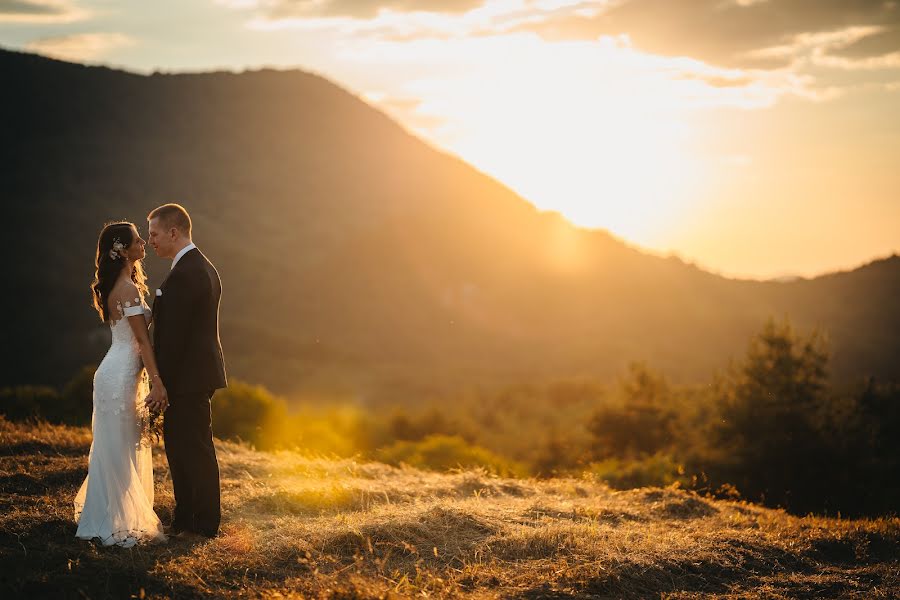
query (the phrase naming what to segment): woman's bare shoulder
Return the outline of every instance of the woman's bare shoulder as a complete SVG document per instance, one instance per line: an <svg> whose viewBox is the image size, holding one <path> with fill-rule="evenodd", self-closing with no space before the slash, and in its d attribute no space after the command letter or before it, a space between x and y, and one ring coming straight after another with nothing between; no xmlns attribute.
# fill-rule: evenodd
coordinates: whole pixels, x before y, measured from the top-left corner
<svg viewBox="0 0 900 600"><path fill-rule="evenodd" d="M126 279L122 279L114 285L110 293L110 300L117 300L125 304L125 303L140 302L140 294L136 285L130 280Z"/></svg>

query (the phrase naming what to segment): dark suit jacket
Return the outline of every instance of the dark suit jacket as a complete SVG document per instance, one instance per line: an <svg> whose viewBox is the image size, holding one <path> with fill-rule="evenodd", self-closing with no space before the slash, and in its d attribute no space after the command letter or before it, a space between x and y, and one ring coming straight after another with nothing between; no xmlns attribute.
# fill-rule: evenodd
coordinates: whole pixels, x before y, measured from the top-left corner
<svg viewBox="0 0 900 600"><path fill-rule="evenodd" d="M209 392L227 385L223 354L218 331L218 316L221 294L221 281L215 268L199 249L193 248L181 257L159 288L162 294L154 297L152 313L154 350L161 377L170 397L196 392Z"/></svg>

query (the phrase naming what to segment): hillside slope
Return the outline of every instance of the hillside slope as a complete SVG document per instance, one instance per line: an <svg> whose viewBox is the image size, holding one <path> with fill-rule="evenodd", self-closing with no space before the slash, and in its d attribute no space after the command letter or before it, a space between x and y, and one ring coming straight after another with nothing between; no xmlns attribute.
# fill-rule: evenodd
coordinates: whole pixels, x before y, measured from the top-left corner
<svg viewBox="0 0 900 600"><path fill-rule="evenodd" d="M108 346L108 334L88 305L96 238L102 222L123 217L144 226L147 211L160 203L177 200L190 208L195 220L197 244L214 260L223 277L222 336L231 373L286 393L302 387L344 388L365 395L401 382L438 388L488 380L509 381L571 375L612 376L631 360L645 359L677 380L704 381L731 356L742 354L747 341L769 315L788 315L801 327L823 326L831 335L836 375L897 378L900 350L900 257L894 256L850 272L794 282L737 281L719 277L678 260L646 254L603 231L577 228L554 213L541 212L504 186L456 158L428 146L373 107L321 77L299 71L143 75L61 62L17 52L0 51L3 87L0 156L0 193L6 211L0 245L3 277L12 292L0 296L0 383L63 383L83 364L97 364ZM157 286L168 269L164 261L149 258L150 283Z"/></svg>
<svg viewBox="0 0 900 600"><path fill-rule="evenodd" d="M12 424L0 418L0 594L4 597L104 598L137 597L276 597L365 598L426 596L452 597L779 598L896 598L900 593L900 519L844 520L794 516L749 504L710 499L676 489L644 488L618 493L595 481L564 479L544 481L500 479L478 472L437 474L370 463L305 457L294 453L262 454L234 444L217 443L222 474L224 521L219 538L193 543L180 540L126 550L75 541L71 501L86 472L90 434L87 429ZM168 522L173 502L162 453L156 449L157 511Z"/></svg>

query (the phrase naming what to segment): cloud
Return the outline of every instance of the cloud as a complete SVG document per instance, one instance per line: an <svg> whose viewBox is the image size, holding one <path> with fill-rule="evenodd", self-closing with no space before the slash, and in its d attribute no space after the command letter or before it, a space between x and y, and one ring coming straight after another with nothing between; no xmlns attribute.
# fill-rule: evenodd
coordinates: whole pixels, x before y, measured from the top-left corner
<svg viewBox="0 0 900 600"><path fill-rule="evenodd" d="M878 31L857 40L831 52L831 54L853 59L867 58L889 54L900 49L900 25L891 27L883 27Z"/></svg>
<svg viewBox="0 0 900 600"><path fill-rule="evenodd" d="M343 0L215 0L219 3L251 14L248 27L257 30L276 30L289 29L330 31L347 36L364 35L371 38L404 41L426 38L464 37L478 34L483 31L489 34L500 33L504 22L511 14L525 20L535 18L534 11L526 8L531 3L561 2L574 0L376 0L370 2Z"/></svg>
<svg viewBox="0 0 900 600"><path fill-rule="evenodd" d="M643 53L632 47L625 36L589 41L547 43L534 35L516 34L512 35L408 41L355 39L344 44L339 59L357 65L419 73L397 96L419 100L419 104L402 106L398 103L391 107L408 114L439 116L452 113L462 106L468 111L480 110L488 98L505 97L511 105L532 105L536 114L572 104L576 98L590 106L616 106L616 110L633 110L635 103L651 103L654 111L662 109L681 112L712 108L762 109L772 106L785 94L811 99L822 99L822 93L816 91L814 78L793 73L789 70L757 71L719 68L688 57L665 57ZM368 100L387 105L388 97L374 94ZM447 98L455 98L454 102L436 107ZM475 106L470 106L470 93L476 95Z"/></svg>
<svg viewBox="0 0 900 600"><path fill-rule="evenodd" d="M523 33L533 33L548 41L595 41L604 37L626 36L637 50L657 55L689 57L725 68L775 70L801 63L843 69L893 68L895 60L892 54L900 50L900 2L881 0L404 0L216 0L224 5L252 11L251 29L326 29L353 36L364 35L377 39L407 42L419 39L443 39Z"/></svg>
<svg viewBox="0 0 900 600"><path fill-rule="evenodd" d="M882 0L777 0L759 1L737 0L619 0L605 3L585 1L578 6L569 6L557 13L548 14L541 22L522 25L521 29L535 32L547 39L595 39L599 36L627 33L637 48L652 53L671 56L683 55L727 67L752 68L776 68L789 65L793 57L789 54L759 54L760 49L789 45L797 36L869 26L877 38L866 41L859 39L854 45L843 48L857 59L900 50L900 3ZM579 8L597 8L594 14L579 12Z"/></svg>
<svg viewBox="0 0 900 600"><path fill-rule="evenodd" d="M883 78L880 70L900 67L900 42L897 37L900 2L878 0L586 0L370 0L216 0L220 3L247 12L249 28L260 30L290 29L326 31L337 36L343 49L353 47L351 63L363 56L399 55L407 66L426 72L429 57L420 53L426 48L439 47L470 48L464 41L508 39L510 48L517 48L516 39L534 39L542 49L538 57L549 55L553 48L577 48L577 56L603 54L605 45L618 48L617 56L645 56L662 58L666 77L685 84L677 88L697 107L729 106L749 109L770 107L785 95L817 102L833 99L860 83L860 77ZM435 126L423 118L424 106L413 110L385 104L384 108L416 118L420 127ZM457 65L468 62L457 53L445 60ZM601 71L585 71L578 76L599 77ZM501 45L486 43L483 47L500 52Z"/></svg>
<svg viewBox="0 0 900 600"><path fill-rule="evenodd" d="M419 12L445 14L461 14L484 5L486 0L259 0L255 3L257 8L262 9L267 18L275 20L289 18L317 18L338 17L358 19L373 19L384 11L403 13ZM251 3L246 0L222 0L234 6L245 7Z"/></svg>
<svg viewBox="0 0 900 600"><path fill-rule="evenodd" d="M29 23L60 23L71 22L84 19L89 15L88 11L78 8L66 0L0 0L0 23L6 22Z"/></svg>
<svg viewBox="0 0 900 600"><path fill-rule="evenodd" d="M697 80L702 81L711 87L720 88L744 87L753 83L753 78L747 75L742 73L738 75L705 75L697 73L686 72L675 76L679 79Z"/></svg>
<svg viewBox="0 0 900 600"><path fill-rule="evenodd" d="M859 51L862 44L873 37L880 37L886 32L886 28L881 26L853 26L840 30L815 33L807 33L795 35L785 44L757 50L745 55L760 57L779 57L801 66L821 67L849 71L874 71L900 68L900 42L892 47L879 44L880 51L876 53Z"/></svg>
<svg viewBox="0 0 900 600"><path fill-rule="evenodd" d="M51 57L77 62L91 61L104 57L113 49L130 46L135 43L134 39L120 33L86 33L38 39L26 45L26 49Z"/></svg>

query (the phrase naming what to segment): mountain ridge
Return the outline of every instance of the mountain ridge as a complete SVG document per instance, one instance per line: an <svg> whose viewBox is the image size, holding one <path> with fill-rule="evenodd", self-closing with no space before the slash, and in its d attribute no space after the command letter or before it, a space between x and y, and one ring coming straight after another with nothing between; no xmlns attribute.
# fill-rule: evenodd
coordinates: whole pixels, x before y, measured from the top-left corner
<svg viewBox="0 0 900 600"><path fill-rule="evenodd" d="M17 50L0 46L0 51L78 67L102 69L144 78L181 76L205 76L228 75L237 76L256 73L295 74L315 79L355 98L379 115L436 152L464 163L469 167L507 189L512 193L518 195L513 189L483 170L407 128L362 95L330 79L325 75L298 67L260 65L234 69L221 68L168 71L158 68L146 73L125 67L100 62L94 63L85 63ZM707 273L725 279L736 281L775 282L791 282L799 280L811 280L835 274L851 272L877 262L898 257L897 252L882 256L874 256L851 267L827 269L811 276L789 273L777 276L741 276L724 274L719 270L706 266L698 259L673 251L662 251L647 247L614 233L606 228L581 225L571 220L562 212L552 209L542 209L520 194L521 199L531 205L541 214L557 215L573 228L589 233L597 233L608 236L616 241L645 255L666 259L673 259Z"/></svg>
<svg viewBox="0 0 900 600"><path fill-rule="evenodd" d="M9 218L2 251L18 259L4 266L5 276L34 298L29 303L12 294L2 300L3 329L9 341L3 352L0 383L60 383L81 365L99 362L109 341L87 305L96 236L103 221L125 216L142 227L149 208L170 200L186 204L195 220L196 240L223 274L222 337L231 373L285 392L305 388L342 389L360 395L415 394L487 381L591 375L610 378L631 359L645 359L677 380L704 380L730 354L739 354L766 316L788 314L802 329L820 325L835 333L835 367L841 377L897 377L896 357L900 355L900 316L894 306L900 271L896 254L868 269L790 282L729 279L675 257L653 256L602 229L579 228L554 211L541 211L496 180L414 136L385 113L317 74L266 69L236 73L141 75L0 50L0 63L10 92L0 99L7 119L0 153ZM151 284L158 284L166 263L151 255L147 261Z"/></svg>

